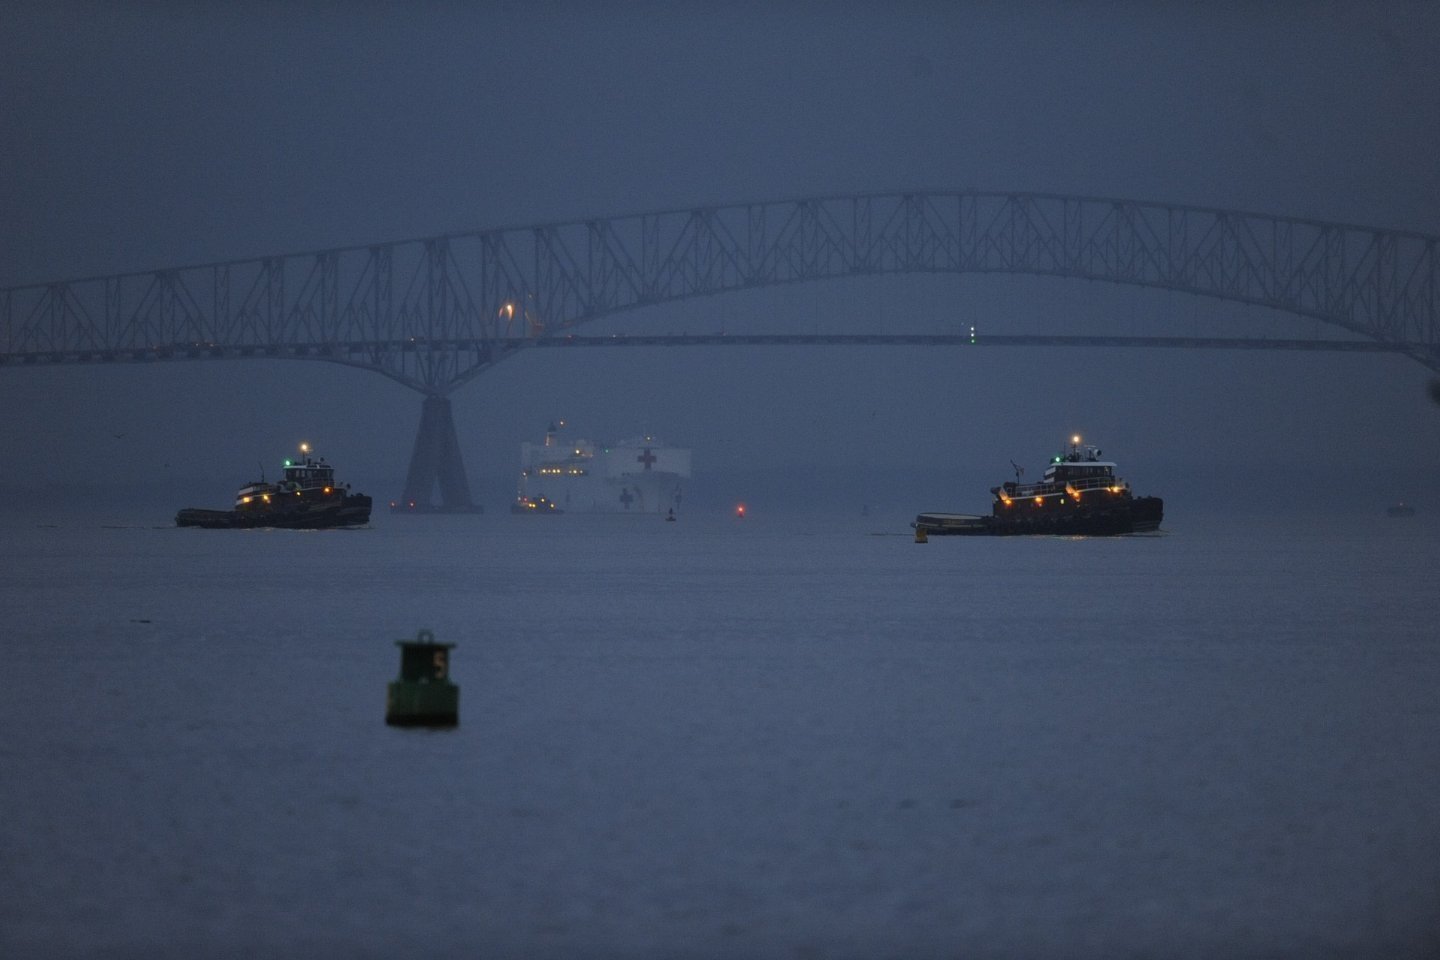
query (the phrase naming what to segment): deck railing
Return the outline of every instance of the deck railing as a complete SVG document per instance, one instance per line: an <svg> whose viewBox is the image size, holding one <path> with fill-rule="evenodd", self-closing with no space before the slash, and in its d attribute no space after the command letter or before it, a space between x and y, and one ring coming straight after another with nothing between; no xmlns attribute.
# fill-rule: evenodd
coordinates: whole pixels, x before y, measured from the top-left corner
<svg viewBox="0 0 1440 960"><path fill-rule="evenodd" d="M1081 493L1092 490L1101 490L1117 488L1121 491L1128 491L1129 484L1121 478L1098 476L1096 477L1077 478L1062 482L1067 486ZM1056 492L1054 488L1062 485L1060 481L1024 484L1016 484L1013 491L1001 487L999 493L1012 499L1020 499Z"/></svg>

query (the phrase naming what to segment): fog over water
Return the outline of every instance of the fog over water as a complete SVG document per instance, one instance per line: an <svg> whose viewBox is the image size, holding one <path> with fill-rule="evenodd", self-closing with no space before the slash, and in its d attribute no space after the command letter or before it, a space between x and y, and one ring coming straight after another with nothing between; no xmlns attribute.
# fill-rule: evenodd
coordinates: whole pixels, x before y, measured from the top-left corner
<svg viewBox="0 0 1440 960"><path fill-rule="evenodd" d="M1123 5L885 4L537 4L249 8L11 4L0 46L1 140L7 174L0 184L0 286L480 229L766 199L921 188L1043 191L1180 203L1440 233L1440 67L1433 56L1440 17L1430 4ZM1433 497L1440 460L1424 367L1392 356L1118 350L694 349L538 353L510 360L453 394L461 444L479 499L499 507L510 494L520 445L558 416L599 440L650 432L694 448L697 477L807 469L850 502L843 476L891 472L992 484L1012 460L1037 465L1076 430L1167 487L1216 469L1231 483L1283 475L1325 450L1326 474L1377 499ZM0 398L16 415L0 421L7 485L97 482L213 484L217 495L307 438L383 498L398 494L419 416L419 397L378 376L318 363L222 361L122 369L5 369ZM1336 336L1313 321L1180 295L1042 278L898 276L762 289L623 314L587 328L595 332L947 332L974 323L982 333Z"/></svg>
<svg viewBox="0 0 1440 960"><path fill-rule="evenodd" d="M374 519L370 529L302 537L173 530L177 507L226 505L237 488L309 440L353 486L384 502L400 493L420 414L420 395L374 373L315 361L247 360L0 367L0 607L15 690L0 705L0 942L7 956L389 955L420 942L444 955L489 946L498 955L729 956L1429 956L1440 940L1435 818L1433 580L1440 487L1440 408L1426 394L1435 373L1402 356L1354 353L985 346L989 333L1338 338L1320 322L1214 300L1056 277L896 275L770 287L614 314L582 333L979 333L977 347L661 347L522 351L452 394L458 438L483 517ZM495 228L765 200L910 190L1023 191L1180 204L1440 235L1440 7L1427 3L597 3L295 5L0 3L0 288ZM694 452L680 525L525 527L508 515L522 444L559 417L598 442L650 433ZM907 523L920 510L982 512L1015 461L1033 474L1074 432L1101 446L1138 492L1166 498L1165 533L1130 539L911 543ZM397 639L424 625L464 644L465 720L454 738L396 738L375 721ZM444 819L444 847L406 817L430 802ZM1383 516L1399 499L1418 505L1413 524Z"/></svg>

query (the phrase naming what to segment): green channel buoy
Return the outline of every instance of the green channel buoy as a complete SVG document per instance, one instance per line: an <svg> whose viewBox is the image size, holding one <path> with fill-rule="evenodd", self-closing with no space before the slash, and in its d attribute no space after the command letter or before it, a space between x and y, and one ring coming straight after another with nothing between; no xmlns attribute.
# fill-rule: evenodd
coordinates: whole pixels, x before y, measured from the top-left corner
<svg viewBox="0 0 1440 960"><path fill-rule="evenodd" d="M400 678L388 685L385 721L394 726L452 727L458 724L458 686L449 680L449 652L456 644L437 643L431 630L421 629L414 640L395 640L401 651Z"/></svg>

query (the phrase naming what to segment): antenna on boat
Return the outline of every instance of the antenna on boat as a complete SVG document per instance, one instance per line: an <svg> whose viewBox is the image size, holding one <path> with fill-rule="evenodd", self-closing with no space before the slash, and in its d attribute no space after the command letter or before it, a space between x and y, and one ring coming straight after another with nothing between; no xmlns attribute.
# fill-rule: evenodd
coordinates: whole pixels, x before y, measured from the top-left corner
<svg viewBox="0 0 1440 960"><path fill-rule="evenodd" d="M266 483L265 473L263 464L263 460L256 460L260 468L261 483Z"/></svg>
<svg viewBox="0 0 1440 960"><path fill-rule="evenodd" d="M1012 460L1009 461L1011 464L1016 476L1016 482L1018 483L1023 473L1023 468Z"/></svg>

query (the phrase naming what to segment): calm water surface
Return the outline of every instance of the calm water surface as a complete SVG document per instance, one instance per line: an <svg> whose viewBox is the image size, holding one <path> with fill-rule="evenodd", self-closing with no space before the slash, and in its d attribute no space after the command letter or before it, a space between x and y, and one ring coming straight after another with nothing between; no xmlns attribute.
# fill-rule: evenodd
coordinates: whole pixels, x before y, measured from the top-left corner
<svg viewBox="0 0 1440 960"><path fill-rule="evenodd" d="M899 516L820 525L798 519L687 517L677 524L596 518L376 517L371 529L321 532L176 530L153 518L0 517L5 695L0 701L0 955L19 957L1313 957L1432 957L1440 944L1440 630L1440 528L1433 517L1354 519L1337 525L1176 523L1162 535L1115 539L941 539L915 545ZM451 732L402 731L383 725L385 687L399 668L395 641L425 627L453 643L462 724Z"/></svg>

